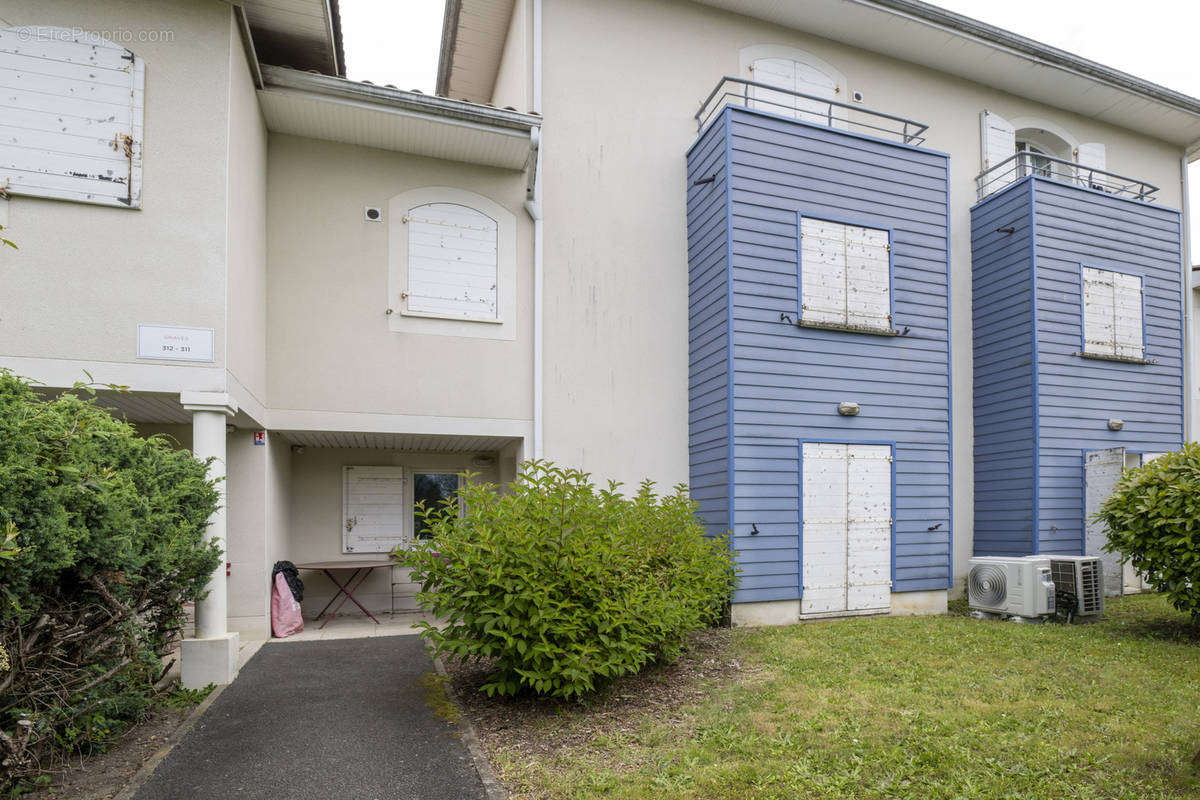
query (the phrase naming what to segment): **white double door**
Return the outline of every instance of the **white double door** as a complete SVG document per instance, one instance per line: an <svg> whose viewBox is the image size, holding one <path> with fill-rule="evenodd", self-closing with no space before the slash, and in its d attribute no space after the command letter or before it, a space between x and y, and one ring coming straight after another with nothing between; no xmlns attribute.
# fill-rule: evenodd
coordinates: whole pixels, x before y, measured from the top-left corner
<svg viewBox="0 0 1200 800"><path fill-rule="evenodd" d="M802 470L801 615L830 615L890 610L891 601L892 501L892 448L887 445L823 443L802 444Z"/></svg>

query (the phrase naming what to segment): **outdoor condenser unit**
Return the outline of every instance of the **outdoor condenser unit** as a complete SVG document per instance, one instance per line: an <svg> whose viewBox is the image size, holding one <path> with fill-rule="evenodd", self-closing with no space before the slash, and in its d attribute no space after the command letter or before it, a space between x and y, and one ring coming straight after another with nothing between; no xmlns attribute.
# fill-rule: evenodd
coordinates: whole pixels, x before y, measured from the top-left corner
<svg viewBox="0 0 1200 800"><path fill-rule="evenodd" d="M1052 578L1054 583L1058 610L1073 617L1099 615L1104 611L1104 586L1103 565L1100 557L1086 556L1050 556Z"/></svg>
<svg viewBox="0 0 1200 800"><path fill-rule="evenodd" d="M970 608L995 614L1032 618L1053 614L1055 610L1055 587L1051 577L1051 565L1049 557L976 557L969 560L968 597Z"/></svg>

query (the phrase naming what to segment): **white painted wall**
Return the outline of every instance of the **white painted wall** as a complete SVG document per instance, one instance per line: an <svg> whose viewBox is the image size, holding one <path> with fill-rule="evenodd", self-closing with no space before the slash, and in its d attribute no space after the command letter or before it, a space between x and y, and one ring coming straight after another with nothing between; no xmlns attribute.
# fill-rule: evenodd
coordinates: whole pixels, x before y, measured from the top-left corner
<svg viewBox="0 0 1200 800"><path fill-rule="evenodd" d="M479 167L294 137L271 135L268 174L268 348L268 391L273 409L526 420L531 419L531 225L523 209L524 176L517 172ZM486 196L512 213L517 227L515 339L511 341L390 331L388 317L388 223L364 221L364 206L388 207L388 199L404 191L431 185L458 187Z"/></svg>
<svg viewBox="0 0 1200 800"><path fill-rule="evenodd" d="M491 103L502 108L511 107L518 111L524 112L533 110L532 95L532 47L533 43L531 6L533 0L515 0L513 10L492 95Z"/></svg>
<svg viewBox="0 0 1200 800"><path fill-rule="evenodd" d="M143 209L134 210L21 197L9 201L6 235L19 243L21 250L6 257L0 288L0 355L135 363L137 322L215 328L218 365L223 364L224 336L227 111L229 93L230 7L214 2L142 2L131 0L97 3L86 0L8 0L0 10L4 22L13 26L41 24L97 31L128 31L132 41L122 43L146 61L146 89Z"/></svg>
<svg viewBox="0 0 1200 800"><path fill-rule="evenodd" d="M972 545L972 405L970 207L975 202L974 177L980 170L979 112L987 107L1009 119L1032 116L1053 120L1081 141L1106 143L1109 169L1159 185L1161 205L1180 207L1179 152L1171 145L940 73L755 20L679 0L588 2L581 0L551 0L544 8L544 211L546 223L546 457L629 483L648 476L666 486L687 479L687 272L685 202L685 152L697 136L693 114L723 74L738 75L740 49L751 45L776 44L804 49L845 74L848 92L863 91L866 107L929 123L926 147L951 153L951 238L955 491L955 575L964 576Z"/></svg>
<svg viewBox="0 0 1200 800"><path fill-rule="evenodd" d="M227 367L239 390L234 392L243 408L247 406L248 394L259 406L266 405L266 331L267 327L266 208L267 132L258 103L249 66L234 21L231 16L230 85L226 218L227 282Z"/></svg>

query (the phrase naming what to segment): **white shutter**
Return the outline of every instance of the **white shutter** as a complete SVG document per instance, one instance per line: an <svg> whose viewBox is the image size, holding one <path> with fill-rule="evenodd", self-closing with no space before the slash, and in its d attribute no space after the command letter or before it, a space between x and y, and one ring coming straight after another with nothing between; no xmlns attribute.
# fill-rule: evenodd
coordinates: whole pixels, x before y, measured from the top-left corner
<svg viewBox="0 0 1200 800"><path fill-rule="evenodd" d="M846 326L887 331L891 330L890 307L890 247L888 231L804 217L801 221L801 319L805 324Z"/></svg>
<svg viewBox="0 0 1200 800"><path fill-rule="evenodd" d="M1100 355L1116 355L1116 343L1114 322L1115 310L1115 289L1112 272L1084 267L1083 272L1083 296L1084 350L1089 353Z"/></svg>
<svg viewBox="0 0 1200 800"><path fill-rule="evenodd" d="M846 226L847 324L887 330L891 328L890 311L890 284L889 235L887 231L856 226Z"/></svg>
<svg viewBox="0 0 1200 800"><path fill-rule="evenodd" d="M805 443L802 448L803 472L802 614L809 615L886 609L890 607L891 583L891 450L888 446Z"/></svg>
<svg viewBox="0 0 1200 800"><path fill-rule="evenodd" d="M1099 557L1103 564L1105 595L1121 595L1123 586L1123 576L1122 557L1116 553L1105 552L1102 547L1107 543L1108 529L1104 523L1094 519L1100 507L1110 496L1121 476L1124 466L1124 447L1105 449L1085 452L1085 501L1084 518L1086 522L1084 555Z"/></svg>
<svg viewBox="0 0 1200 800"><path fill-rule="evenodd" d="M750 107L767 112L787 116L795 116L797 98L793 95L786 93L795 90L795 61L783 58L765 58L755 60L751 66L751 79L756 82L784 89L785 93L756 86L749 87Z"/></svg>
<svg viewBox="0 0 1200 800"><path fill-rule="evenodd" d="M844 110L813 99L798 97L787 92L796 92L832 100L836 98L838 88L835 79L816 67L806 63L787 58L762 58L754 60L750 68L752 80L785 90L778 91L757 87L749 87L750 107L822 125L835 124L845 118Z"/></svg>
<svg viewBox="0 0 1200 800"><path fill-rule="evenodd" d="M497 224L495 220L472 208L452 203L432 203L411 209L404 220L408 226L408 278L406 310L410 312L457 318L492 320L497 319Z"/></svg>
<svg viewBox="0 0 1200 800"><path fill-rule="evenodd" d="M849 445L848 450L848 469L847 610L889 609L891 592L891 450L888 446L868 445Z"/></svg>
<svg viewBox="0 0 1200 800"><path fill-rule="evenodd" d="M801 320L813 324L845 324L847 315L846 282L846 225L805 217L801 221Z"/></svg>
<svg viewBox="0 0 1200 800"><path fill-rule="evenodd" d="M1083 273L1084 351L1090 354L1123 358L1144 358L1142 282L1140 277L1112 271L1085 267Z"/></svg>
<svg viewBox="0 0 1200 800"><path fill-rule="evenodd" d="M343 553L383 553L409 542L405 523L404 468L389 466L353 466L344 468L344 492Z"/></svg>
<svg viewBox="0 0 1200 800"><path fill-rule="evenodd" d="M8 193L125 207L140 207L144 93L144 62L128 50L82 30L50 27L0 28L0 183Z"/></svg>
<svg viewBox="0 0 1200 800"><path fill-rule="evenodd" d="M1100 188L1100 184L1094 178L1089 170L1106 170L1106 149L1104 143L1080 143L1076 149L1075 158L1078 165L1077 173L1081 186Z"/></svg>
<svg viewBox="0 0 1200 800"><path fill-rule="evenodd" d="M1006 120L995 113L984 110L981 114L981 170L986 171L1013 157L1016 153L1015 128ZM1006 168L995 173L985 176L984 195L993 193L1012 183L1016 176L1015 171Z"/></svg>
<svg viewBox="0 0 1200 800"><path fill-rule="evenodd" d="M847 560L847 520L848 502L847 445L841 444L804 443L802 448L803 466L802 589L801 614L819 614L834 613L846 610Z"/></svg>
<svg viewBox="0 0 1200 800"><path fill-rule="evenodd" d="M1115 354L1120 357L1131 358L1144 358L1142 284L1141 277L1119 273L1113 273L1114 287L1114 304Z"/></svg>

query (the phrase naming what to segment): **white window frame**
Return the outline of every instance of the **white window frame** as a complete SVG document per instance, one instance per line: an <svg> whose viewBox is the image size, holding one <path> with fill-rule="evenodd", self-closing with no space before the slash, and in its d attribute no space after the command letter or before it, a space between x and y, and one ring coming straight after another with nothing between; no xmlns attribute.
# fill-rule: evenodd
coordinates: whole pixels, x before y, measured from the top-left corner
<svg viewBox="0 0 1200 800"><path fill-rule="evenodd" d="M415 514L416 510L415 487L415 474L453 474L457 476L459 491L463 486L463 474L467 469L466 464L456 467L406 467L405 488L406 523L409 527L409 544L420 541L417 537ZM462 516L464 508L460 495L458 501L458 515Z"/></svg>
<svg viewBox="0 0 1200 800"><path fill-rule="evenodd" d="M1081 354L1088 358L1142 363L1146 361L1145 339L1146 335L1144 290L1145 278L1139 274L1085 264L1080 265ZM1118 295L1122 292L1128 301L1135 292L1138 312L1137 324L1120 326L1118 314L1121 307ZM1103 306L1092 303L1090 308L1097 310L1089 316L1089 294L1100 291L1103 285L1111 285L1113 296L1111 310L1105 315ZM1109 324L1111 318L1111 338L1104 332ZM1122 330L1126 331L1126 337L1119 335ZM1136 280L1136 290L1132 284Z"/></svg>
<svg viewBox="0 0 1200 800"><path fill-rule="evenodd" d="M894 336L893 229L885 226L871 225L801 213L798 217L797 232L799 324L804 327L822 328L880 335ZM851 301L854 295L852 277L853 268L864 269L864 262L880 245L868 242L881 233L886 236L886 314L857 313L852 310ZM822 286L836 294L837 282L841 281L840 308L837 298L822 298L815 287ZM837 238L824 235L841 230L842 249L839 255L836 245ZM828 248L822 248L821 239L827 239Z"/></svg>
<svg viewBox="0 0 1200 800"><path fill-rule="evenodd" d="M389 267L387 308L389 329L394 332L508 340L516 340L517 326L516 298L518 289L517 276L517 216L511 211L483 195L459 188L434 186L405 191L392 197L388 204ZM496 222L496 314L494 318L476 318L408 310L406 299L409 281L409 226L406 220L413 209L437 203L460 205L480 213Z"/></svg>

